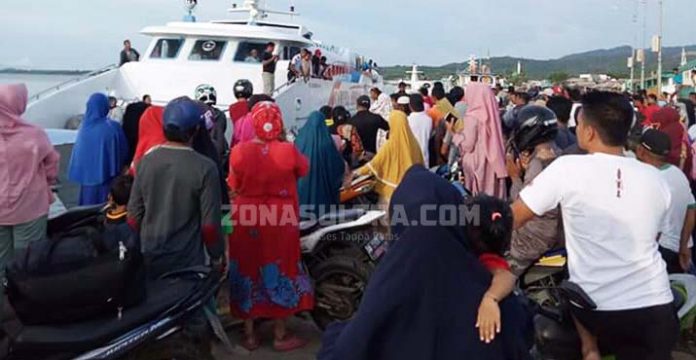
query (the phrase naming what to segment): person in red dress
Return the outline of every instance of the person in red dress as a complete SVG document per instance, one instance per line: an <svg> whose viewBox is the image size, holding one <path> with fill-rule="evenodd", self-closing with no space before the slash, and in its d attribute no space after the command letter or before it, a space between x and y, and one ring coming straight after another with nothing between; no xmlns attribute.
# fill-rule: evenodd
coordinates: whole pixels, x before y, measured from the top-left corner
<svg viewBox="0 0 696 360"><path fill-rule="evenodd" d="M235 146L230 155L230 173L228 181L234 205L232 213L234 231L229 240L230 257L229 268L231 314L245 321L245 338L241 345L251 351L259 348L259 340L254 331L254 319L265 318L275 319L273 347L278 351L289 351L305 346L307 342L289 334L286 329L286 318L299 312L311 310L314 305L314 297L311 281L301 261L299 226L299 200L297 190L297 180L308 174L309 166L308 160L290 143L280 140L283 127L281 111L277 105L271 102L261 102L252 108L252 117L256 136L255 140Z"/></svg>

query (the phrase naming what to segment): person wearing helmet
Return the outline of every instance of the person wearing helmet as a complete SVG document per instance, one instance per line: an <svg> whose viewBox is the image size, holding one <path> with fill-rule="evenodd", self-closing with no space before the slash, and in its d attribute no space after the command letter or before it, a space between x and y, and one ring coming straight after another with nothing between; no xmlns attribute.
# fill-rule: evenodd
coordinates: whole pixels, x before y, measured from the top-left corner
<svg viewBox="0 0 696 360"><path fill-rule="evenodd" d="M515 123L519 124L517 128L513 130L509 141L507 163L508 172L512 180L512 186L510 192L512 201L517 200L522 189L531 183L538 174L560 155L560 151L554 143L558 132L558 121L554 112L545 107L529 105L519 109ZM509 261L513 275L519 276L545 253L554 247L558 243L560 235L560 220L558 208L541 216L537 216L524 226L514 231L511 243Z"/></svg>
<svg viewBox="0 0 696 360"><path fill-rule="evenodd" d="M253 84L249 80L241 79L234 84L234 94L237 101L229 106L229 115L232 122L233 130L237 127L240 120L249 112L248 107L248 100L253 94Z"/></svg>
<svg viewBox="0 0 696 360"><path fill-rule="evenodd" d="M193 138L200 131L205 131L202 127L205 109L196 101L183 97L171 101L164 110L163 125L166 142L150 150L137 165L137 173L128 206L128 224L139 234L146 263L148 277L157 278L163 274L186 268L205 265L209 263L218 270L224 269L225 257L225 247L221 234L221 197L218 170L214 162L192 149Z"/></svg>
<svg viewBox="0 0 696 360"><path fill-rule="evenodd" d="M214 144L220 159L225 159L229 148L229 144L225 136L227 128L227 119L224 113L215 107L217 100L217 94L215 89L213 86L206 84L202 84L197 87L195 91L195 98L206 105L208 110L205 115L206 123L206 127Z"/></svg>

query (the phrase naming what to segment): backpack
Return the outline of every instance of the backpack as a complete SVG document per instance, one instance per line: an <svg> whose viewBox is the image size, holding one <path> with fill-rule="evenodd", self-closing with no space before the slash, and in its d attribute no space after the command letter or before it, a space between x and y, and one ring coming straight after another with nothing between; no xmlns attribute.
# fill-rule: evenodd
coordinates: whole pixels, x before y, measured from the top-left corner
<svg viewBox="0 0 696 360"><path fill-rule="evenodd" d="M59 324L77 322L102 316L119 316L124 309L138 304L145 299L145 279L143 259L138 249L129 249L124 245L126 241L120 243L117 251L107 249L103 241L104 229L101 223L94 223L72 228L54 234L49 238L31 243L27 249L19 251L7 267L6 274L6 293L20 321L25 325Z"/></svg>

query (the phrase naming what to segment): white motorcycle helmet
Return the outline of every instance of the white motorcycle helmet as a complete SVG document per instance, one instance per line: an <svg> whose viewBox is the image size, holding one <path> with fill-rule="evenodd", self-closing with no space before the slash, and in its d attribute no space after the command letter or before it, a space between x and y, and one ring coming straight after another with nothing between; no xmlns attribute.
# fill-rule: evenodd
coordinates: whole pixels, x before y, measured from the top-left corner
<svg viewBox="0 0 696 360"><path fill-rule="evenodd" d="M195 93L195 99L199 101L204 103L209 106L216 105L217 99L217 94L215 89L213 86L206 84L201 84L196 88Z"/></svg>

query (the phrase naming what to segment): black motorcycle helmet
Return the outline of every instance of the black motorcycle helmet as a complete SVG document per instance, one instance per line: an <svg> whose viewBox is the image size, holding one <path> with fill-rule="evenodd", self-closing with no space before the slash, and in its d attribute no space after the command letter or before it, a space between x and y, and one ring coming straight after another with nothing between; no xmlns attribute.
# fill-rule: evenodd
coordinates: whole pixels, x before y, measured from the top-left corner
<svg viewBox="0 0 696 360"><path fill-rule="evenodd" d="M517 155L523 152L532 150L539 144L555 139L558 132L558 122L555 113L549 109L545 107L534 105L529 105L522 108L517 115L517 121L518 127L514 129L509 141L509 146L513 152Z"/></svg>
<svg viewBox="0 0 696 360"><path fill-rule="evenodd" d="M249 80L243 79L239 79L234 85L234 94L237 99L242 98L246 98L246 99L250 98L253 94L253 84Z"/></svg>

